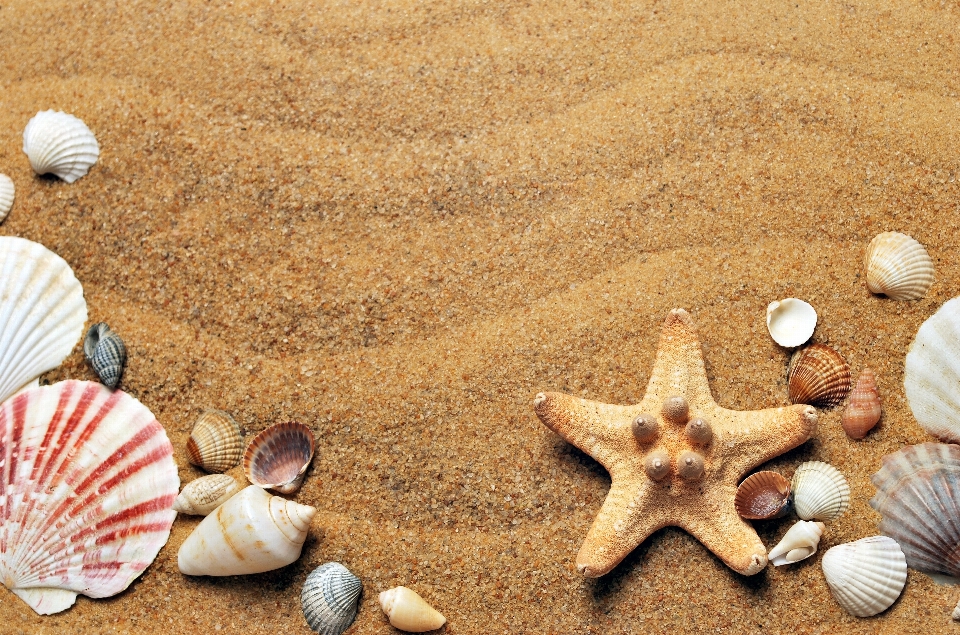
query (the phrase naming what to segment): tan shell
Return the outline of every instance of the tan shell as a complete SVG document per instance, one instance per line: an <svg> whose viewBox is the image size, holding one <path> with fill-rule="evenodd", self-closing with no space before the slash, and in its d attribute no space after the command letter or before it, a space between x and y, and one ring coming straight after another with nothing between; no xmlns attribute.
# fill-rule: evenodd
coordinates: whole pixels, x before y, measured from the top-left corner
<svg viewBox="0 0 960 635"><path fill-rule="evenodd" d="M924 247L910 236L895 232L885 232L876 236L869 245L865 257L866 278L868 288L872 293L883 294L895 300L913 300L923 298L934 281L934 269L932 261Z"/></svg>
<svg viewBox="0 0 960 635"><path fill-rule="evenodd" d="M849 366L837 350L823 344L814 344L796 352L791 359L788 371L788 388L790 401L795 404L807 404L820 407L834 407L843 402L850 390L851 378Z"/></svg>
<svg viewBox="0 0 960 635"><path fill-rule="evenodd" d="M881 401L879 397L875 376L872 370L868 368L864 368L855 386L850 395L850 399L841 419L841 425L848 436L853 439L863 439L866 435L878 422L882 414Z"/></svg>
<svg viewBox="0 0 960 635"><path fill-rule="evenodd" d="M232 476L224 474L211 474L194 480L187 484L180 493L174 502L173 509L181 513L206 516L213 511L241 489L238 483Z"/></svg>
<svg viewBox="0 0 960 635"><path fill-rule="evenodd" d="M189 438L187 449L190 463L198 466L209 472L219 473L227 471L238 464L243 454L242 438L238 426L228 413L217 410L207 410L198 419Z"/></svg>
<svg viewBox="0 0 960 635"><path fill-rule="evenodd" d="M741 517L747 519L766 519L778 516L786 512L790 498L790 481L780 474L772 471L761 471L748 476L738 487L734 502L734 506Z"/></svg>
<svg viewBox="0 0 960 635"><path fill-rule="evenodd" d="M410 589L403 586L399 586L379 594L379 600L382 609L387 616L391 625L398 629L409 632L419 633L435 630L444 625L446 621L445 617L433 608L418 594Z"/></svg>
<svg viewBox="0 0 960 635"><path fill-rule="evenodd" d="M266 489L272 489L285 494L295 492L301 485L308 467L314 455L315 441L312 431L306 426L297 422L287 422L272 426L264 430L252 440L243 456L243 469L251 483Z"/></svg>

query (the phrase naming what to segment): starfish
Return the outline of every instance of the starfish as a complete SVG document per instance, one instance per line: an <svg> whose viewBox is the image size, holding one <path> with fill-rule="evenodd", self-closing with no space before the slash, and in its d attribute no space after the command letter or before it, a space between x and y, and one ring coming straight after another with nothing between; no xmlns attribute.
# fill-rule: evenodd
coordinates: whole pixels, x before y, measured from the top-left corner
<svg viewBox="0 0 960 635"><path fill-rule="evenodd" d="M814 407L802 405L743 412L724 409L714 401L708 382L702 352L693 319L684 309L673 309L664 322L656 358L644 398L637 405L620 406L591 401L559 393L539 393L534 400L535 412L545 425L605 466L611 477L611 488L578 554L577 569L588 578L606 574L653 532L667 526L678 526L694 536L730 568L744 575L755 575L767 565L766 550L754 529L739 516L733 505L738 483L753 468L805 442L817 432L817 416Z"/></svg>

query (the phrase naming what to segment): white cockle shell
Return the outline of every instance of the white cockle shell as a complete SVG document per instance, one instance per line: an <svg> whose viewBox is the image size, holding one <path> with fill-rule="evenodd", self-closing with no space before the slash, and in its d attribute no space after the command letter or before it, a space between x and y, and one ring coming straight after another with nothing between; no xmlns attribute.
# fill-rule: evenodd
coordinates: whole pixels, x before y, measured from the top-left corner
<svg viewBox="0 0 960 635"><path fill-rule="evenodd" d="M785 534L779 543L768 553L768 559L775 567L800 561L809 557L815 553L824 529L824 524L820 522L806 521L801 520L791 527Z"/></svg>
<svg viewBox="0 0 960 635"><path fill-rule="evenodd" d="M835 467L823 462L813 461L801 464L797 469L792 480L792 487L794 498L794 511L802 520L835 520L849 507L850 493L849 486L844 476Z"/></svg>
<svg viewBox="0 0 960 635"><path fill-rule="evenodd" d="M379 602L391 625L400 630L417 633L430 631L440 628L446 621L445 617L429 605L421 596L411 589L401 586L379 593Z"/></svg>
<svg viewBox="0 0 960 635"><path fill-rule="evenodd" d="M312 630L322 635L340 635L350 627L358 613L358 601L362 591L362 584L359 578L351 573L344 565L334 562L328 562L315 569L306 579L301 594L301 604L305 619Z"/></svg>
<svg viewBox="0 0 960 635"><path fill-rule="evenodd" d="M900 595L907 579L907 565L904 555L896 541L886 536L875 536L839 545L827 550L822 559L822 569L831 592L838 603L851 614L858 617L867 617L878 614L892 605Z"/></svg>
<svg viewBox="0 0 960 635"><path fill-rule="evenodd" d="M960 298L954 298L945 303L938 311L921 325L905 357L904 386L908 403L918 423L929 433L943 441L950 443L960 443L960 367L956 364L960 356Z"/></svg>
<svg viewBox="0 0 960 635"><path fill-rule="evenodd" d="M27 155L34 170L38 175L52 173L68 183L72 183L86 174L99 158L99 147L95 136L83 121L73 115L57 111L49 110L37 113L28 123L23 134L23 150Z"/></svg>
<svg viewBox="0 0 960 635"><path fill-rule="evenodd" d="M250 485L231 498L203 520L183 543L178 553L179 570L186 575L226 576L258 573L273 570L290 564L299 558L311 521L317 510L270 494L260 487Z"/></svg>
<svg viewBox="0 0 960 635"><path fill-rule="evenodd" d="M885 295L894 300L915 300L924 297L934 280L934 270L933 263L925 248L917 241L909 236L896 232L885 232L876 236L868 246L865 257L866 280L868 288L872 293Z"/></svg>
<svg viewBox="0 0 960 635"><path fill-rule="evenodd" d="M6 174L0 174L0 223L4 220L12 208L15 195L15 189L14 182Z"/></svg>
<svg viewBox="0 0 960 635"><path fill-rule="evenodd" d="M0 580L39 614L52 614L72 606L78 593L99 599L121 592L149 566L167 540L176 514L171 508L180 484L171 446L164 430L149 410L136 399L120 391L111 391L96 382L68 381L24 391L0 406Z"/></svg>
<svg viewBox="0 0 960 635"><path fill-rule="evenodd" d="M45 372L58 366L70 353L80 338L87 318L87 310L82 288L68 264L61 258L41 245L22 238L0 236L0 326L0 395L1 403Z"/></svg>
<svg viewBox="0 0 960 635"><path fill-rule="evenodd" d="M814 308L807 302L794 298L789 298L772 302L768 305L766 318L768 330L771 336L778 345L787 348L791 348L799 346L806 342L813 335L817 322L817 314Z"/></svg>
<svg viewBox="0 0 960 635"><path fill-rule="evenodd" d="M240 486L234 477L224 474L211 474L196 479L187 484L176 498L173 507L175 511L186 514L206 516L226 501L240 490Z"/></svg>

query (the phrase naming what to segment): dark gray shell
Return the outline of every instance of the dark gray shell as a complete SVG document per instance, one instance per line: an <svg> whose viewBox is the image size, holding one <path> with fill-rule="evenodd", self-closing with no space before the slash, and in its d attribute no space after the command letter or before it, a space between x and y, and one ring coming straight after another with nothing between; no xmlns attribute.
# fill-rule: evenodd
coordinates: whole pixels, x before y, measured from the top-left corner
<svg viewBox="0 0 960 635"><path fill-rule="evenodd" d="M301 595L301 602L304 616L310 628L321 635L340 635L349 628L357 615L359 598L362 591L362 582L340 563L331 562L322 565L313 571L306 579Z"/></svg>
<svg viewBox="0 0 960 635"><path fill-rule="evenodd" d="M106 323L100 322L90 327L85 338L83 347L85 356L102 383L111 388L116 388L119 383L126 361L126 351L124 343L118 335L110 329Z"/></svg>

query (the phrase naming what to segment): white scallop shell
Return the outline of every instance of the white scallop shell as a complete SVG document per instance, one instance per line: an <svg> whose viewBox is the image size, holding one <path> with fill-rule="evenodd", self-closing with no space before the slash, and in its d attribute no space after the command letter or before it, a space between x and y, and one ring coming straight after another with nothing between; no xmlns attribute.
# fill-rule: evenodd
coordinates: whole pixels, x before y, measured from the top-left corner
<svg viewBox="0 0 960 635"><path fill-rule="evenodd" d="M362 591L362 584L359 578L351 573L346 567L339 563L329 562L315 569L306 579L301 594L301 604L305 619L312 630L322 635L340 635L349 628L357 615L359 598Z"/></svg>
<svg viewBox="0 0 960 635"><path fill-rule="evenodd" d="M845 478L835 467L823 462L814 461L801 464L797 469L792 480L792 489L794 493L794 508L797 515L804 520L833 520L840 516L849 506L850 488Z"/></svg>
<svg viewBox="0 0 960 635"><path fill-rule="evenodd" d="M913 300L922 298L929 289L934 280L934 269L932 261L926 250L919 242L904 234L895 232L885 232L876 236L869 245L865 257L866 279L868 288L872 293L883 294L895 300Z"/></svg>
<svg viewBox="0 0 960 635"><path fill-rule="evenodd" d="M800 561L813 555L816 551L824 529L824 524L820 522L805 521L801 520L791 527L776 546L768 553L768 559L775 567Z"/></svg>
<svg viewBox="0 0 960 635"><path fill-rule="evenodd" d="M807 302L794 298L788 298L778 301L771 302L767 308L767 326L771 336L777 344L786 348L797 347L809 340L815 329L817 321L817 314L814 308Z"/></svg>
<svg viewBox="0 0 960 635"><path fill-rule="evenodd" d="M171 507L180 485L172 447L161 425L147 408L126 393L110 390L95 382L66 381L24 392L0 405L0 580L39 614L60 612L74 603L78 592L93 598L109 597L123 590L149 566L167 540L176 514Z"/></svg>
<svg viewBox="0 0 960 635"><path fill-rule="evenodd" d="M828 550L822 558L822 568L831 593L839 604L852 615L859 617L867 617L878 614L891 606L901 594L907 578L907 565L904 555L895 540L885 536L873 536L849 543L838 545Z"/></svg>
<svg viewBox="0 0 960 635"><path fill-rule="evenodd" d="M954 298L945 303L937 312L922 324L907 353L905 365L904 384L907 400L915 418L926 431L943 441L953 443L960 443L960 365L956 364L960 356L960 298Z"/></svg>
<svg viewBox="0 0 960 635"><path fill-rule="evenodd" d="M417 633L430 631L440 628L446 621L445 617L428 604L421 596L411 589L401 586L379 593L379 602L391 625L400 630Z"/></svg>
<svg viewBox="0 0 960 635"><path fill-rule="evenodd" d="M57 111L49 110L37 113L28 123L23 134L23 150L27 155L35 172L40 175L52 173L68 183L72 183L86 174L99 158L99 146L92 132L83 121L72 115Z"/></svg>
<svg viewBox="0 0 960 635"><path fill-rule="evenodd" d="M15 187L11 178L4 174L0 174L0 223L4 220L12 208L15 195Z"/></svg>
<svg viewBox="0 0 960 635"><path fill-rule="evenodd" d="M56 367L69 355L82 333L87 314L82 288L69 266L63 259L39 244L18 237L0 237L0 323L3 327L0 331L0 403L45 372Z"/></svg>
<svg viewBox="0 0 960 635"><path fill-rule="evenodd" d="M195 479L186 485L175 500L173 507L175 511L186 514L206 516L239 491L240 486L234 477L224 474L212 474Z"/></svg>
<svg viewBox="0 0 960 635"><path fill-rule="evenodd" d="M308 532L310 523L317 510L270 494L256 485L250 485L230 499L202 521L184 542L178 553L179 570L186 575L228 576L265 572L285 566L297 560Z"/></svg>

